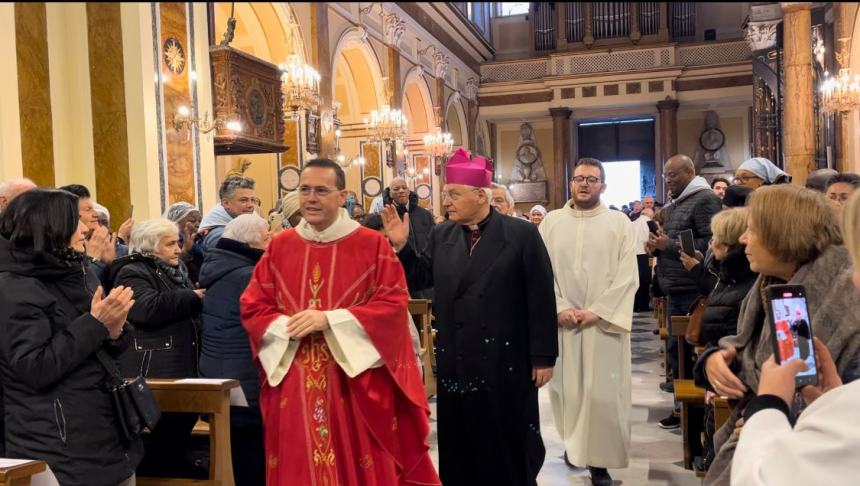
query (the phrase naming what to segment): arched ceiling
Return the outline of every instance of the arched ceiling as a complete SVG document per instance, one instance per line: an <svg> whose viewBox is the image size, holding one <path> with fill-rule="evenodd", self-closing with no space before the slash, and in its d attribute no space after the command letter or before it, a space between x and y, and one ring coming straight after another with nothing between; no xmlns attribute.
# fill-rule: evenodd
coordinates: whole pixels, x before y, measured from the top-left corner
<svg viewBox="0 0 860 486"><path fill-rule="evenodd" d="M234 38L230 45L235 48L253 55L274 64L281 64L286 62L288 56L295 52L304 60L304 54L300 34L291 32L290 26L291 16L284 10L272 3L256 2L251 3L243 2L236 2L234 15L236 19L236 26ZM215 18L215 39L218 44L223 38L231 8L231 2L214 2Z"/></svg>
<svg viewBox="0 0 860 486"><path fill-rule="evenodd" d="M419 84L421 80L415 79L408 83L405 92L403 109L409 122L409 134L422 134L430 131L429 114L432 113L432 108L422 92Z"/></svg>
<svg viewBox="0 0 860 486"><path fill-rule="evenodd" d="M463 126L458 112L456 109L454 104L451 104L448 109L446 116L447 127L447 131L451 133L454 144L454 147L464 146L462 132L463 134Z"/></svg>
<svg viewBox="0 0 860 486"><path fill-rule="evenodd" d="M360 123L373 110L378 109L377 97L380 92L381 80L376 79L373 73L368 56L361 47L351 47L342 49L334 68L334 99L342 105L338 114L343 123Z"/></svg>

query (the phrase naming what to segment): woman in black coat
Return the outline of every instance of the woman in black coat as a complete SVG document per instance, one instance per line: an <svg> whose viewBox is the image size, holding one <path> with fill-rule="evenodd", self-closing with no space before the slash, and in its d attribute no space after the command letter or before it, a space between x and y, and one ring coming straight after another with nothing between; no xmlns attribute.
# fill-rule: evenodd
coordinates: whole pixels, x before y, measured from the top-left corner
<svg viewBox="0 0 860 486"><path fill-rule="evenodd" d="M739 242L740 237L747 229L747 215L744 208L731 208L717 213L712 220L711 227L713 234L711 245L713 257L708 259L702 264L698 264L681 252L682 263L697 278L701 293L708 296L702 316L700 343L707 347L717 346L718 341L725 336L736 334L741 304L755 283L758 274L752 271L745 253L745 246ZM705 422L705 443L704 469L709 466L714 456L713 436L714 432L714 409L710 404L706 407Z"/></svg>
<svg viewBox="0 0 860 486"><path fill-rule="evenodd" d="M117 354L122 347L121 335L128 311L133 303L131 289L119 287L103 298L97 280L85 265L85 226L79 222L77 197L64 191L34 189L18 196L0 216L0 354L0 368L5 395L6 457L45 460L62 486L114 486L134 483L133 475L142 452L140 439L127 443L121 436L110 393L104 385L110 375L97 358L97 353Z"/></svg>
<svg viewBox="0 0 860 486"><path fill-rule="evenodd" d="M176 224L166 219L155 219L136 223L132 231L130 242L130 254L113 262L108 273L108 284L132 287L135 294L135 303L129 312L128 319L133 328L130 334L131 345L119 358L121 371L126 377L143 376L149 378L193 378L198 376L197 364L202 290L195 290L180 259L179 233ZM152 433L145 437L146 454L137 473L144 476L175 477L197 476L202 473L191 466L186 459L191 432L198 418L198 414L176 413L165 413Z"/></svg>
<svg viewBox="0 0 860 486"><path fill-rule="evenodd" d="M254 269L270 240L267 221L255 214L245 214L239 216L226 225L224 234L213 249L207 251L200 273L200 282L207 290L203 305L203 331L200 364L201 375L208 378L230 378L239 380L249 407L231 407L231 423L232 453L234 475L237 486L265 486L266 467L262 417L259 406L260 383L259 372L252 355L249 338L241 323L239 299L250 281Z"/></svg>

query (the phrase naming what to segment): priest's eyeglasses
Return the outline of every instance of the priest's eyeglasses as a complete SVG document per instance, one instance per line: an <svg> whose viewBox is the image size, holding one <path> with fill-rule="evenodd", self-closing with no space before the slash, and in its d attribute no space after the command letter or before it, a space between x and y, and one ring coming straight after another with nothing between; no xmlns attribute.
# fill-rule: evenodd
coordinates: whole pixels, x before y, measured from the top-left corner
<svg viewBox="0 0 860 486"><path fill-rule="evenodd" d="M577 184L587 183L589 185L595 185L600 182L599 178L592 176L575 176L572 180Z"/></svg>
<svg viewBox="0 0 860 486"><path fill-rule="evenodd" d="M300 186L298 190L301 196L309 197L313 192L319 197L325 198L335 192L340 192L335 189L330 188L325 186L318 186L314 187L308 186Z"/></svg>

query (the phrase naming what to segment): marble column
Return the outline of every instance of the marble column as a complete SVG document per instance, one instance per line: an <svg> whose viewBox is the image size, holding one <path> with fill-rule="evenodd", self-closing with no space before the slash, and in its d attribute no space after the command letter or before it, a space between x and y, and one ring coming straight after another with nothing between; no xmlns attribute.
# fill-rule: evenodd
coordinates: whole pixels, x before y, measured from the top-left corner
<svg viewBox="0 0 860 486"><path fill-rule="evenodd" d="M784 151L785 169L792 176L794 184L803 186L808 173L815 169L814 123L812 75L811 26L811 2L785 2L781 4L784 14L783 22L784 48L784 84L785 88L784 103Z"/></svg>
<svg viewBox="0 0 860 486"><path fill-rule="evenodd" d="M562 207L566 201L566 187L568 182L568 178L566 172L570 159L571 145L571 132L570 117L573 111L568 108L564 107L558 107L549 109L553 122L553 139L554 167L550 181L550 204L553 209Z"/></svg>
<svg viewBox="0 0 860 486"><path fill-rule="evenodd" d="M333 79L329 34L328 5L324 3L312 3L310 8L311 18L311 64L316 67L320 76L320 113L332 109ZM335 144L334 129L329 132L319 134L319 156L328 156L334 152ZM306 136L304 128L300 127L298 132ZM289 150L297 149L290 146Z"/></svg>
<svg viewBox="0 0 860 486"><path fill-rule="evenodd" d="M678 149L677 130L677 113L679 102L672 98L667 96L665 99L657 103L657 107L659 115L659 156L655 166L655 170L657 199L662 202L666 202L666 195L665 186L663 178L663 166L668 159L677 153Z"/></svg>

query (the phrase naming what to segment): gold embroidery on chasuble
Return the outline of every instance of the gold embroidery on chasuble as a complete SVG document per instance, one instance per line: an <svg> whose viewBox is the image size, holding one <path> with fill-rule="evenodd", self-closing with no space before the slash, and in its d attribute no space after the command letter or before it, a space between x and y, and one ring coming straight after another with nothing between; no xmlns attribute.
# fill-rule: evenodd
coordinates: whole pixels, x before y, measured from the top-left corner
<svg viewBox="0 0 860 486"><path fill-rule="evenodd" d="M277 468L278 463L278 459L276 455L270 455L268 459L268 467L272 469Z"/></svg>
<svg viewBox="0 0 860 486"><path fill-rule="evenodd" d="M324 284L324 280L321 279L322 272L318 261L314 266L312 272L312 277L309 282L311 290L311 298L308 303L308 309L320 309L322 306L321 300L318 295Z"/></svg>
<svg viewBox="0 0 860 486"><path fill-rule="evenodd" d="M369 455L365 455L359 459L359 466L363 469L368 469L373 466L373 461L371 456Z"/></svg>

